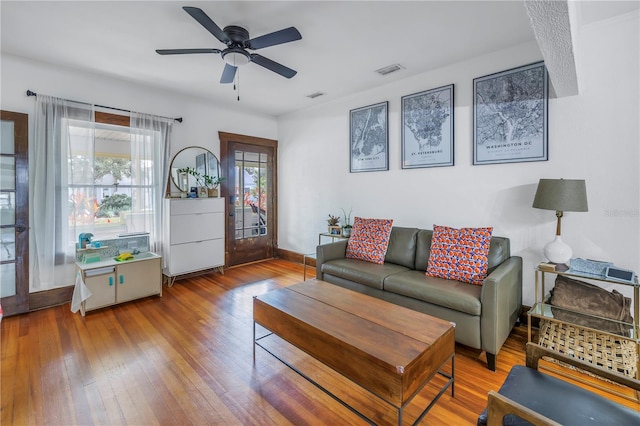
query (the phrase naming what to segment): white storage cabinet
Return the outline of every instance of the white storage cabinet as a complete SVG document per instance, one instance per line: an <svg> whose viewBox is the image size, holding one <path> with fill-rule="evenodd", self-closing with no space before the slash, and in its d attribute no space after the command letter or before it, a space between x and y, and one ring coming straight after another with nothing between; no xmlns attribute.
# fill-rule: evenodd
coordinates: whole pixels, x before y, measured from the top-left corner
<svg viewBox="0 0 640 426"><path fill-rule="evenodd" d="M176 276L208 269L219 268L222 273L225 260L224 198L199 198L195 199L165 199L165 241L163 254L166 258L166 265L162 272L170 278L169 285L171 285Z"/></svg>
<svg viewBox="0 0 640 426"><path fill-rule="evenodd" d="M153 295L162 295L161 256L154 255L150 258L118 264L114 262L102 262L94 267L84 264L78 265L85 284L93 294L81 304L81 309L82 316L88 311L129 301Z"/></svg>

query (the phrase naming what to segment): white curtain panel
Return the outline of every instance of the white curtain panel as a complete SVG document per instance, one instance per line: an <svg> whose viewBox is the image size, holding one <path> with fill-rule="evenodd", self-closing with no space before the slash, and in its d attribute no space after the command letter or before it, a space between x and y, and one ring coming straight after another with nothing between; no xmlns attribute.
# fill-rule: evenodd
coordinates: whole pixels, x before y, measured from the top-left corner
<svg viewBox="0 0 640 426"><path fill-rule="evenodd" d="M141 228L150 232L150 250L162 255L163 227L162 219L163 215L163 202L165 194L169 170L170 139L173 121L169 119L142 113L131 112L130 125L132 176L132 216L137 217Z"/></svg>
<svg viewBox="0 0 640 426"><path fill-rule="evenodd" d="M93 228L93 179L94 107L90 105L38 94L34 122L34 138L30 148L30 209L33 222L31 228L31 256L30 291L41 291L57 287L73 285L75 273L75 242L79 232L91 232Z"/></svg>

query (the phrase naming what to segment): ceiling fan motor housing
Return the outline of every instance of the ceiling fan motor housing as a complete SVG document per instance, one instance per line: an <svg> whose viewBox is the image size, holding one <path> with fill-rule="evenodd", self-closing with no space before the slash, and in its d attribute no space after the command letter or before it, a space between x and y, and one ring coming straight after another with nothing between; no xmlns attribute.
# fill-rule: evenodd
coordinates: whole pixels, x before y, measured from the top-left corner
<svg viewBox="0 0 640 426"><path fill-rule="evenodd" d="M237 46L242 48L247 47L245 44L249 39L249 32L244 28L237 26L229 25L231 26L226 26L223 30L232 42L231 46Z"/></svg>

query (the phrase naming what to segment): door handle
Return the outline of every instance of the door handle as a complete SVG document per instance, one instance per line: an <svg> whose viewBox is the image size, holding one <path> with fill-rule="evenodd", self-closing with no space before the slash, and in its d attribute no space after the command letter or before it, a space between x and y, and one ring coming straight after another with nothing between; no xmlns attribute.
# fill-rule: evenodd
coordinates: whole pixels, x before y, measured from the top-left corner
<svg viewBox="0 0 640 426"><path fill-rule="evenodd" d="M124 276L125 275L121 274L119 276L119 282L120 284L124 284Z"/></svg>
<svg viewBox="0 0 640 426"><path fill-rule="evenodd" d="M110 276L109 279L109 286L113 286L114 282L113 276Z"/></svg>

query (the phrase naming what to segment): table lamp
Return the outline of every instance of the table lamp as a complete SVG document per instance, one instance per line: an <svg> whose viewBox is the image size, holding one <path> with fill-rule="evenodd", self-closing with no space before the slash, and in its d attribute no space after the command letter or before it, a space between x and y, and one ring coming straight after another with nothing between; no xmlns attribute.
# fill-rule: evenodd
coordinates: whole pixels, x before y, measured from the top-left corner
<svg viewBox="0 0 640 426"><path fill-rule="evenodd" d="M572 251L570 247L562 241L561 234L561 219L564 211L577 212L584 212L588 211L585 180L557 179L540 179L534 199L533 204L534 208L556 211L557 222L556 235L554 240L545 245L544 250L545 257L551 262L556 264L556 268L566 269L566 263L572 258Z"/></svg>

